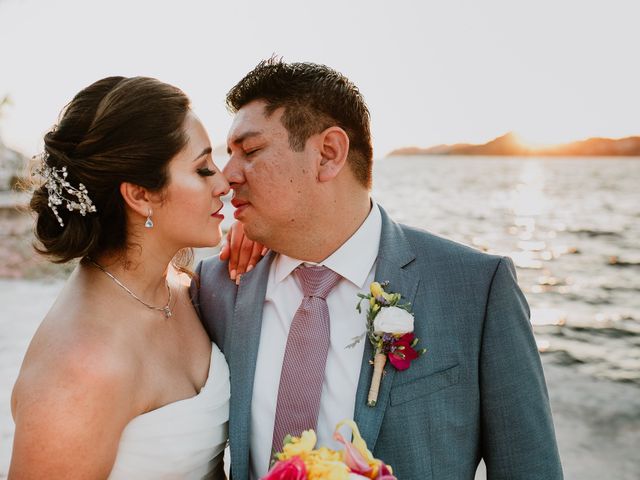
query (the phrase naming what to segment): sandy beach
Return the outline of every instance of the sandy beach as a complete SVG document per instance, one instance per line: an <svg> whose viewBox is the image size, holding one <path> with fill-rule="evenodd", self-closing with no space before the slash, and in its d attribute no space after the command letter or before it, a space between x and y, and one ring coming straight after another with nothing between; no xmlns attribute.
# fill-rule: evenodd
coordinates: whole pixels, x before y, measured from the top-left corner
<svg viewBox="0 0 640 480"><path fill-rule="evenodd" d="M555 354L544 354L543 360L564 470L566 479L599 480L606 478L621 480L637 480L640 476L640 459L637 454L637 449L640 444L640 389L635 383L626 383L596 378L580 372L570 365L563 365L565 359ZM62 280L17 280L1 279L0 284L0 303L2 310L0 321L0 479L6 478L10 460L13 431L13 424L10 411L10 393L22 359L31 337L63 284ZM486 479L481 467L476 478Z"/></svg>

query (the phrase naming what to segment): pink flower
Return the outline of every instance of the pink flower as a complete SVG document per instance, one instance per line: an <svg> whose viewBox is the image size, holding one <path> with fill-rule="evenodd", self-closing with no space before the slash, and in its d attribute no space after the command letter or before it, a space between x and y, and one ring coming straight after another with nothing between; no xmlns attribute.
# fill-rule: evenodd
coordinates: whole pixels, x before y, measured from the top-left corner
<svg viewBox="0 0 640 480"><path fill-rule="evenodd" d="M343 444L345 448L344 451L344 461L345 463L352 473L359 474L369 478L372 470L373 469L357 448L351 442L347 442L341 434L337 430L334 434L334 439Z"/></svg>
<svg viewBox="0 0 640 480"><path fill-rule="evenodd" d="M362 438L356 424L350 420L345 420L337 425L333 438L344 445L344 462L350 470L352 475L358 475L364 478L379 480L398 480L393 475L390 468L381 461L374 458L372 454L368 449L365 442ZM340 434L339 429L344 423L351 427L353 434L353 441L349 442Z"/></svg>
<svg viewBox="0 0 640 480"><path fill-rule="evenodd" d="M303 461L300 457L295 456L285 461L278 461L271 469L261 480L307 480L307 472L306 467Z"/></svg>
<svg viewBox="0 0 640 480"><path fill-rule="evenodd" d="M392 365L398 370L405 370L409 368L411 361L415 360L419 355L411 346L414 340L414 333L407 333L393 342L393 345L388 355L388 358Z"/></svg>
<svg viewBox="0 0 640 480"><path fill-rule="evenodd" d="M386 464L382 463L378 472L378 477L377 475L376 480L397 480L397 479L392 473L390 469Z"/></svg>

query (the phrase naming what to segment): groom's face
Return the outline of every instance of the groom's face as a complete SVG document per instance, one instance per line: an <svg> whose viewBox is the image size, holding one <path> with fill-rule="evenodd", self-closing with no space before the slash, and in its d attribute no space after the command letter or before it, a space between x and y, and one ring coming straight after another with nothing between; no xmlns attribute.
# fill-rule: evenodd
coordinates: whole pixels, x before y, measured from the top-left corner
<svg viewBox="0 0 640 480"><path fill-rule="evenodd" d="M234 213L235 218L243 223L247 236L277 251L286 251L286 244L303 232L311 220L310 215L313 205L313 195L316 176L315 169L318 153L308 140L304 150L298 152L291 149L288 132L281 122L283 109L278 109L269 116L265 115L265 102L257 100L246 105L238 111L231 127L227 141L230 159L223 171L234 191L233 205L236 209Z"/></svg>

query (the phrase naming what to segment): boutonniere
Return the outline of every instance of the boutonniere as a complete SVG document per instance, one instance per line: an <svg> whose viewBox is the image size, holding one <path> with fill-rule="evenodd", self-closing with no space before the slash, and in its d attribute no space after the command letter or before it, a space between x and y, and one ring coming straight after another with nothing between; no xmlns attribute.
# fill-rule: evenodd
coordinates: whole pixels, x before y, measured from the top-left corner
<svg viewBox="0 0 640 480"><path fill-rule="evenodd" d="M420 339L414 337L414 318L408 303L401 303L403 297L398 293L385 292L388 282L381 283L373 282L370 286L370 294L357 294L360 299L356 307L360 313L362 300L367 300L369 304L366 318L367 326L366 334L373 347L374 353L373 363L374 369L367 401L367 405L371 407L376 406L380 383L387 360L398 370L405 370L409 368L411 362L426 352L426 349L415 350L415 348ZM353 345L358 343L359 339Z"/></svg>

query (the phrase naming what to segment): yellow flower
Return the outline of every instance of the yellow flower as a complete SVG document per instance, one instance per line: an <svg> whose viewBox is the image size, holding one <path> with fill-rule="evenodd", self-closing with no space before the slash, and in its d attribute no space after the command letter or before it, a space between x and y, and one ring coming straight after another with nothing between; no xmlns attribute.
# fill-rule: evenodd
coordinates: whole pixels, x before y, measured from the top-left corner
<svg viewBox="0 0 640 480"><path fill-rule="evenodd" d="M379 282L372 282L370 286L370 290L372 297L376 297L384 295L384 290Z"/></svg>
<svg viewBox="0 0 640 480"><path fill-rule="evenodd" d="M389 303L391 303L397 298L395 297L400 295L396 294L395 294L384 292L383 291L382 295L385 300Z"/></svg>
<svg viewBox="0 0 640 480"><path fill-rule="evenodd" d="M292 437L291 442L285 445L284 445L282 453L278 455L278 460L286 460L294 456L299 456L303 457L305 453L311 452L315 446L317 440L315 432L312 430L307 430L302 433L301 437Z"/></svg>
<svg viewBox="0 0 640 480"><path fill-rule="evenodd" d="M309 480L322 479L348 479L349 470L342 461L342 456L341 452L334 451L324 446L305 455L304 461L308 468L308 472Z"/></svg>
<svg viewBox="0 0 640 480"><path fill-rule="evenodd" d="M349 480L349 469L340 459L335 461L326 461L307 464L307 478L310 480L325 480L329 478L333 480Z"/></svg>

